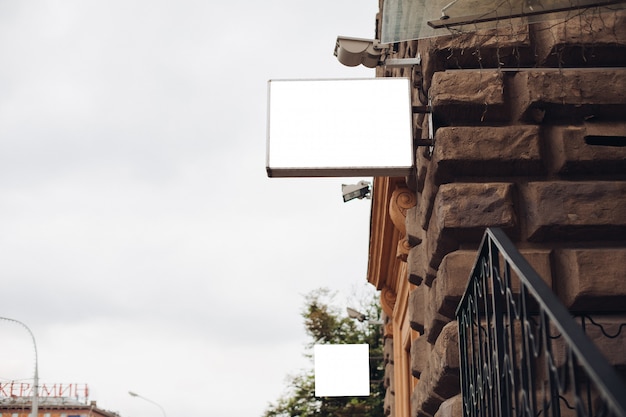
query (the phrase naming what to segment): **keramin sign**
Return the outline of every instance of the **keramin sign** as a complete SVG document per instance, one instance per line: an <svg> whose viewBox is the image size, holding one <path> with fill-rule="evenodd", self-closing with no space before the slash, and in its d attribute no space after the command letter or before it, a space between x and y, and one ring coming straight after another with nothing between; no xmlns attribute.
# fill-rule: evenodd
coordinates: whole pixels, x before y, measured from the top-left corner
<svg viewBox="0 0 626 417"><path fill-rule="evenodd" d="M43 384L39 385L38 394L39 397L67 397L87 400L88 398L89 390L87 384L83 384L71 383L67 384L61 383L56 383L52 384ZM0 397L32 397L34 388L33 384L21 382L11 381L9 382L0 382Z"/></svg>

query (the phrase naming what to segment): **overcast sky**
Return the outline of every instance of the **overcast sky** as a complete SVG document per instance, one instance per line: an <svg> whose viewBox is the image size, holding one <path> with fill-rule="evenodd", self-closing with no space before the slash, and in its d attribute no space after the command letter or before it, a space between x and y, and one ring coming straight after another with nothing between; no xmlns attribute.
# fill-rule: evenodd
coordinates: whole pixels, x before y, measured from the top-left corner
<svg viewBox="0 0 626 417"><path fill-rule="evenodd" d="M6 1L0 2L0 270L0 315L25 322L36 336L42 383L87 383L100 407L120 413L122 417L153 417L160 412L153 404L127 395L130 389L161 404L169 417L206 416L232 417L257 416L284 390L284 377L308 364L303 357L305 338L300 315L304 294L323 286L339 291L338 300L349 303L353 293L365 290L370 210L369 200L342 203L340 183L356 179L268 179L265 173L266 92L268 79L374 77L373 69L343 67L332 54L337 35L373 38L378 0L264 1L122 0ZM15 324L1 321L0 381L31 378L33 357L29 335Z"/></svg>

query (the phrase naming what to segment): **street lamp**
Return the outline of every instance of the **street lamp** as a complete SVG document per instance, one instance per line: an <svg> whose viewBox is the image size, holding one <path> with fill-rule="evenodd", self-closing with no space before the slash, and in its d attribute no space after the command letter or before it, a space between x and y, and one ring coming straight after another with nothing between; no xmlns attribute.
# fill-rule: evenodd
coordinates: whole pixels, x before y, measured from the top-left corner
<svg viewBox="0 0 626 417"><path fill-rule="evenodd" d="M130 396L141 398L155 405L160 408L162 412L164 417L167 417L165 411L163 407L154 401L140 395L131 391L128 392Z"/></svg>
<svg viewBox="0 0 626 417"><path fill-rule="evenodd" d="M15 323L21 326L27 330L31 337L34 349L35 356L34 379L34 385L32 401L31 412L31 417L38 417L38 387L39 383L38 378L38 356L36 343L34 335L28 326L22 322L18 320L10 318L4 317L0 317L0 320L3 320Z"/></svg>

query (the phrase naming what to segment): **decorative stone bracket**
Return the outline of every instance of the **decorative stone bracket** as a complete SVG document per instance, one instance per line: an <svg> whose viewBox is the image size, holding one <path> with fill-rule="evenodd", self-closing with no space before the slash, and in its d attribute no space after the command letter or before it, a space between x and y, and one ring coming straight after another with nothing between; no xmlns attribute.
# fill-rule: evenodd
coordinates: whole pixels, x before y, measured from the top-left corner
<svg viewBox="0 0 626 417"><path fill-rule="evenodd" d="M394 226L400 233L400 238L397 245L397 250L396 257L406 263L410 247L406 234L406 219L408 210L416 205L417 201L417 198L414 192L405 187L398 187L392 193L389 204L389 215Z"/></svg>

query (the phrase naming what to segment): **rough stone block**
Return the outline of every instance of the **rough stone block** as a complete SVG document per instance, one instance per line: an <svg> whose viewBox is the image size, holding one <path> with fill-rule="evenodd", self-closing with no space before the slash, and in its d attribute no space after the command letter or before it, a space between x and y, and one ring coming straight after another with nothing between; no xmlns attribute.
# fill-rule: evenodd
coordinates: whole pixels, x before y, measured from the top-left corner
<svg viewBox="0 0 626 417"><path fill-rule="evenodd" d="M438 271L438 276L434 283L436 290L435 302L438 313L451 319L455 318L455 312L461 298L465 291L470 273L476 259L477 251L459 250L450 253L444 257Z"/></svg>
<svg viewBox="0 0 626 417"><path fill-rule="evenodd" d="M459 250L446 255L441 264L438 273L438 277L435 281L436 288L435 295L435 303L437 307L437 312L442 315L451 319L455 319L455 313L459 303L466 289L471 271L476 261L477 251ZM550 257L551 251L542 249L521 249L520 251L524 258L526 259L548 286L552 287L552 277ZM516 276L513 270L511 283L513 294L519 294L519 280Z"/></svg>
<svg viewBox="0 0 626 417"><path fill-rule="evenodd" d="M448 399L441 404L437 412L434 417L463 417L463 398L461 394L460 394Z"/></svg>
<svg viewBox="0 0 626 417"><path fill-rule="evenodd" d="M421 408L422 395L420 392L420 384L419 381L417 385L411 394L410 401L410 412L411 417L434 417L426 412Z"/></svg>
<svg viewBox="0 0 626 417"><path fill-rule="evenodd" d="M539 122L547 120L584 120L588 118L599 117L621 118L626 111L626 69L598 69L590 70L561 69L551 70L523 71L515 74L509 85L511 100L515 107L513 117L522 121Z"/></svg>
<svg viewBox="0 0 626 417"><path fill-rule="evenodd" d="M441 185L435 201L432 219L427 233L430 267L437 269L441 261L446 254L457 249L459 242L479 242L486 227L500 227L515 234L517 226L517 218L514 208L514 184L508 183L454 183Z"/></svg>
<svg viewBox="0 0 626 417"><path fill-rule="evenodd" d="M438 119L448 124L453 124L461 122L498 121L508 120L509 116L505 102L503 77L502 72L495 70L478 70L474 71L450 71L438 72L433 75L429 93L432 98L433 113Z"/></svg>
<svg viewBox="0 0 626 417"><path fill-rule="evenodd" d="M422 192L417 194L418 200L417 205L418 209L417 218L422 229L426 230L431 219L435 200L438 190L438 185L435 180L436 170L429 165L429 168L426 175L426 180Z"/></svg>
<svg viewBox="0 0 626 417"><path fill-rule="evenodd" d="M526 220L528 237L529 241L592 240L623 240L626 235L626 182L614 181L597 181L579 182L551 181L549 182L530 182L523 189L524 203L526 207Z"/></svg>
<svg viewBox="0 0 626 417"><path fill-rule="evenodd" d="M389 392L394 393L395 393L394 375L394 366L392 363L388 363L385 367L384 378L384 386Z"/></svg>
<svg viewBox="0 0 626 417"><path fill-rule="evenodd" d="M588 175L598 174L621 173L626 172L626 146L617 146L621 143L626 144L626 123L588 123L577 126L558 126L548 129L546 136L550 145L552 157L552 170L560 174L583 174Z"/></svg>
<svg viewBox="0 0 626 417"><path fill-rule="evenodd" d="M548 286L548 287L553 288L553 275L551 261L552 250L548 249L534 249L530 248L528 249L519 249L520 253ZM512 289L515 294L519 293L519 278L517 278L517 274L513 270L511 271L512 277Z"/></svg>
<svg viewBox="0 0 626 417"><path fill-rule="evenodd" d="M447 324L442 330L436 342L429 358L430 365L428 375L422 375L422 380L427 379L427 384L432 387L432 391L442 398L446 399L452 397L460 392L460 387L459 370L460 364L458 338L458 326L456 320Z"/></svg>
<svg viewBox="0 0 626 417"><path fill-rule="evenodd" d="M443 401L445 400L433 393L431 393L421 404L423 412L428 415L434 415Z"/></svg>
<svg viewBox="0 0 626 417"><path fill-rule="evenodd" d="M559 21L547 21L530 25L538 66L624 66L626 62L626 12L622 10L614 10L609 13L598 13L596 9L592 9L578 18Z"/></svg>
<svg viewBox="0 0 626 417"><path fill-rule="evenodd" d="M434 417L424 412L423 410L419 409L416 412L416 417Z"/></svg>
<svg viewBox="0 0 626 417"><path fill-rule="evenodd" d="M569 310L582 312L587 311L623 311L626 304L626 248L601 248L599 249L563 249L555 250L555 265L556 273L555 284L557 295Z"/></svg>
<svg viewBox="0 0 626 417"><path fill-rule="evenodd" d="M475 71L453 71L448 71L438 72L433 75L432 84L430 91L432 99L432 104L435 108L452 105L500 105L504 103L504 99L502 78L502 74L495 70Z"/></svg>
<svg viewBox="0 0 626 417"><path fill-rule="evenodd" d="M412 343L410 352L411 368L411 373L415 378L419 378L422 372L425 368L428 361L429 355L430 357L431 346L424 337L417 337Z"/></svg>
<svg viewBox="0 0 626 417"><path fill-rule="evenodd" d="M430 42L430 48L434 54L438 63L446 68L481 68L507 66L517 66L532 63L528 25L518 19L508 20L507 25L497 28L482 29L460 33L448 36L440 36L425 40ZM469 49L473 53L468 53Z"/></svg>
<svg viewBox="0 0 626 417"><path fill-rule="evenodd" d="M422 242L424 234L424 230L420 226L418 217L419 211L416 205L408 209L407 211L405 223L406 229L406 236L408 243L409 247L414 247L418 245Z"/></svg>
<svg viewBox="0 0 626 417"><path fill-rule="evenodd" d="M430 266L427 268L426 277L424 281L424 282L426 286L431 287L437 275L437 271L431 267Z"/></svg>
<svg viewBox="0 0 626 417"><path fill-rule="evenodd" d="M442 233L440 229L437 228L437 225L431 225L427 232L427 244L428 254L427 258L429 267L434 270L438 270L440 264L444 256L458 249L459 247L459 242L448 234ZM435 219L430 223L435 223ZM428 285L431 286L432 282Z"/></svg>
<svg viewBox="0 0 626 417"><path fill-rule="evenodd" d="M433 416L436 412L441 404L445 399L439 396L431 390L430 390L428 385L421 380L420 380L417 385L415 389L416 393L415 398L415 403L411 406L418 411L418 416L420 412L426 415Z"/></svg>
<svg viewBox="0 0 626 417"><path fill-rule="evenodd" d="M438 183L445 183L461 176L497 176L520 175L538 175L544 172L539 131L538 126L528 125L526 126L487 127L445 127L437 130L433 159L433 164L437 170L436 176Z"/></svg>
<svg viewBox="0 0 626 417"><path fill-rule="evenodd" d="M436 306L435 301L436 297L436 293L434 288L423 287L425 288L425 316L424 335L429 343L434 344L439 336L444 326L449 323L451 319L440 314L436 310Z"/></svg>
<svg viewBox="0 0 626 417"><path fill-rule="evenodd" d="M430 353L412 398L412 409L417 410L429 415L434 415L443 401L459 393L460 392L459 375L458 332L456 321L445 326Z"/></svg>
<svg viewBox="0 0 626 417"><path fill-rule="evenodd" d="M617 372L623 374L626 369L626 355L624 355L624 346L626 343L626 331L624 327L626 323L626 316L622 315L616 316L611 316L598 315L591 317L587 316L583 318L579 317L575 318L576 322L580 324L585 334L611 366L613 366ZM566 343L563 337L556 337L552 339L552 348L554 363L557 367L561 367L567 363L568 357ZM558 329L551 323L550 330L550 334L554 336L560 335ZM542 375L545 379L545 369L541 369Z"/></svg>
<svg viewBox="0 0 626 417"><path fill-rule="evenodd" d="M514 183L454 183L440 186L435 203L435 209L438 228L445 233L450 233L459 240L463 241L480 239L486 227L499 227L510 229L516 225L516 217L514 209L513 196Z"/></svg>
<svg viewBox="0 0 626 417"><path fill-rule="evenodd" d="M626 340L626 329L623 328L626 324L626 316L622 314L618 316L594 316L590 318L585 318L584 321L580 318L576 319L583 324L585 333L592 341L612 366L621 371L626 370L626 356L625 352Z"/></svg>
<svg viewBox="0 0 626 417"><path fill-rule="evenodd" d="M387 337L384 341L383 352L384 363L386 364L390 363L393 364L394 362L393 349L393 340L391 337Z"/></svg>
<svg viewBox="0 0 626 417"><path fill-rule="evenodd" d="M424 331L425 315L424 313L425 307L425 295L424 293L426 290L424 286L414 288L409 294L408 305L408 317L411 328L423 335Z"/></svg>
<svg viewBox="0 0 626 417"><path fill-rule="evenodd" d="M430 161L430 156L424 153L425 148L417 148L416 155L416 164L417 168L416 177L416 187L418 193L422 193L426 179L427 172Z"/></svg>
<svg viewBox="0 0 626 417"><path fill-rule="evenodd" d="M417 286L421 285L426 276L427 268L428 264L427 259L427 248L421 245L410 250L407 258L407 262L408 278L409 282Z"/></svg>
<svg viewBox="0 0 626 417"><path fill-rule="evenodd" d="M395 415L394 411L395 409L395 395L388 390L387 389L385 396L383 404L384 414L387 416L394 417Z"/></svg>

